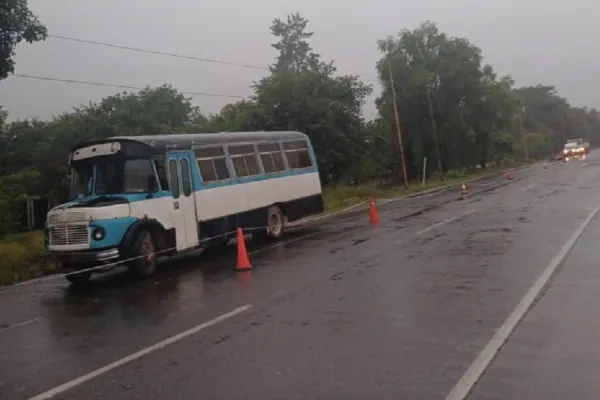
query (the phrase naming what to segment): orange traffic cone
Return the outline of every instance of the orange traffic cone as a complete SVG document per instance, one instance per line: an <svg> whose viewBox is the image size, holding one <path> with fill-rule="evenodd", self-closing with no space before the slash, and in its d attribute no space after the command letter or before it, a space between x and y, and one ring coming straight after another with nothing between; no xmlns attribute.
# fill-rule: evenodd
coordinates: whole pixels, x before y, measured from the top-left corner
<svg viewBox="0 0 600 400"><path fill-rule="evenodd" d="M243 233L242 229L238 226L237 233L237 262L236 271L244 271L252 269L248 256L247 252Z"/></svg>
<svg viewBox="0 0 600 400"><path fill-rule="evenodd" d="M468 196L468 191L467 187L465 183L464 182L461 186L461 195L463 198L467 196Z"/></svg>
<svg viewBox="0 0 600 400"><path fill-rule="evenodd" d="M513 171L514 170L510 169L507 174L507 179L509 180L513 180Z"/></svg>
<svg viewBox="0 0 600 400"><path fill-rule="evenodd" d="M371 197L369 200L369 221L374 224L375 224L379 223L379 219L374 200Z"/></svg>

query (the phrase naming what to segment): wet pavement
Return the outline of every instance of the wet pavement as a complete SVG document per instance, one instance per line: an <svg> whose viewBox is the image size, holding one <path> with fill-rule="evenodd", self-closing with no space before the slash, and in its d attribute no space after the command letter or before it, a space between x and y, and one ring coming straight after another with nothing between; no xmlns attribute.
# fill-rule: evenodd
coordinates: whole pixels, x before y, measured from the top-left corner
<svg viewBox="0 0 600 400"><path fill-rule="evenodd" d="M563 264L546 291L516 329L473 391L469 399L597 399L600 395L600 319L595 311L600 301L600 269L598 265L598 239L600 235L600 219L595 218Z"/></svg>
<svg viewBox="0 0 600 400"><path fill-rule="evenodd" d="M282 244L248 242L253 271L234 273L235 250L188 257L162 265L156 277L143 281L132 280L119 271L99 279L85 289L74 290L59 278L0 290L0 399L27 399L59 386L53 398L66 399L400 399L441 399L447 395L563 245L600 200L600 154L592 153L585 162L540 164L517 171L512 182L501 175L468 184L470 196L462 201L457 187L426 196L379 204L380 225L370 226L365 209L296 227ZM475 387L469 398L564 398L564 393L579 394L578 398L594 398L599 385L594 384L598 324L586 312L600 295L593 287L600 274L594 268L594 242L600 223L594 219L540 300L527 315ZM230 317L217 319L241 306L251 306ZM166 344L161 341L184 332L183 336ZM149 350L147 354L122 360L136 352ZM568 380L555 379L569 373Z"/></svg>

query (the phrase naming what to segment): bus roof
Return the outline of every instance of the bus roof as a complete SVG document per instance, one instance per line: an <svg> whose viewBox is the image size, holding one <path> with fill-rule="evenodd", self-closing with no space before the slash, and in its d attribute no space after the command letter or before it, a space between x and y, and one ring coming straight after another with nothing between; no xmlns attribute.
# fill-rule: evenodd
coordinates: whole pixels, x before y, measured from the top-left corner
<svg viewBox="0 0 600 400"><path fill-rule="evenodd" d="M198 146L214 145L218 144L229 143L244 142L303 139L308 139L307 135L303 133L295 131L257 131L255 132L231 132L209 133L173 134L129 136L119 136L85 142L71 149L71 151L92 145L110 142L133 142L145 145L153 148L158 152L163 152L169 150L183 150Z"/></svg>

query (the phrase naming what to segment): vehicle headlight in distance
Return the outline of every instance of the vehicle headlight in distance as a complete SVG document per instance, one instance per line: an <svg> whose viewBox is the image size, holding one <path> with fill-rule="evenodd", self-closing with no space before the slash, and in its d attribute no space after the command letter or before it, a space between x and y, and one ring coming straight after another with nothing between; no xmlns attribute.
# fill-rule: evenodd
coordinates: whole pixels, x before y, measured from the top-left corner
<svg viewBox="0 0 600 400"><path fill-rule="evenodd" d="M93 238L98 241L103 240L105 236L105 229L101 227L100 227L93 229L92 236Z"/></svg>

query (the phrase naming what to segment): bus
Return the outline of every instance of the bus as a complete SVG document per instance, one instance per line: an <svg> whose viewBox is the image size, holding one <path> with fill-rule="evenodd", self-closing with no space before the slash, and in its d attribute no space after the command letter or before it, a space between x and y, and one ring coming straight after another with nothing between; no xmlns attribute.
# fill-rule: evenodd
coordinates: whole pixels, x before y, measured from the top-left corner
<svg viewBox="0 0 600 400"><path fill-rule="evenodd" d="M261 236L280 239L287 223L324 211L321 182L313 147L307 135L292 131L276 132L235 132L114 137L87 142L72 149L69 154L69 166L71 170L70 201L48 211L44 235L47 252L59 265L68 280L74 284L84 283L96 272L104 272L121 263L138 276L148 276L154 273L158 258L227 242L233 237L237 228L249 229Z"/></svg>

